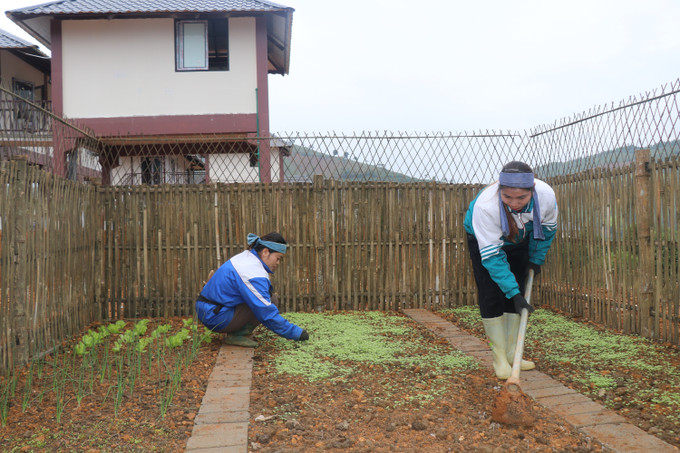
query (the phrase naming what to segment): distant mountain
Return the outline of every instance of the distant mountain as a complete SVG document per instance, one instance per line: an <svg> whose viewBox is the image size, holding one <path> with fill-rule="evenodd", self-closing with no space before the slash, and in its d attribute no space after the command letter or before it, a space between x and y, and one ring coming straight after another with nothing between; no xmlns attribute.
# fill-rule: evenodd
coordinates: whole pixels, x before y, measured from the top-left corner
<svg viewBox="0 0 680 453"><path fill-rule="evenodd" d="M373 181L407 183L421 181L406 175L389 170L379 165L362 163L346 155L329 155L298 145L291 145L290 150L290 156L283 157L284 173L285 182L312 182L314 175L323 175L325 179L330 179L342 181Z"/></svg>
<svg viewBox="0 0 680 453"><path fill-rule="evenodd" d="M617 168L625 166L635 161L635 151L645 148L631 145L622 148L618 148L579 158L563 162L551 162L547 164L536 166L535 173L543 178L572 174L595 168ZM651 157L655 159L663 159L680 155L680 141L676 140L669 142L660 142L650 147L649 146Z"/></svg>

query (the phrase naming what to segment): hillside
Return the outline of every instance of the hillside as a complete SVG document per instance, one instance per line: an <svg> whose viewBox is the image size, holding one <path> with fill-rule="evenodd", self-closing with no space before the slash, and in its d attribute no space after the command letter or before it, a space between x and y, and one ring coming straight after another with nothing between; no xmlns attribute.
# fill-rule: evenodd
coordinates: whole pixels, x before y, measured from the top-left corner
<svg viewBox="0 0 680 453"><path fill-rule="evenodd" d="M387 169L382 166L360 162L348 156L330 155L297 145L292 145L290 149L290 156L283 157L285 181L290 182L312 182L314 175L323 175L325 179L331 179L343 181L374 181L406 183L420 180Z"/></svg>
<svg viewBox="0 0 680 453"><path fill-rule="evenodd" d="M576 173L594 168L612 168L621 167L633 163L635 159L635 151L644 148L630 145L625 147L610 150L583 157L562 162L551 162L547 164L536 166L535 171L541 178L545 178ZM680 155L680 141L677 140L665 143L661 142L649 147L652 159L664 159L671 157Z"/></svg>

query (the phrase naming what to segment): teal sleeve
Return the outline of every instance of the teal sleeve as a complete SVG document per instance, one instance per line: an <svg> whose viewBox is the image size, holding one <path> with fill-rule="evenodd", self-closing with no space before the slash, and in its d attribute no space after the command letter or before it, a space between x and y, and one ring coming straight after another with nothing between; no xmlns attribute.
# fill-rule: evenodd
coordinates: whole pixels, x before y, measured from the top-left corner
<svg viewBox="0 0 680 453"><path fill-rule="evenodd" d="M542 227L545 238L544 240L537 240L530 236L529 251L529 261L538 265L544 265L546 255L552 243L556 233L556 229L549 229L542 225Z"/></svg>
<svg viewBox="0 0 680 453"><path fill-rule="evenodd" d="M507 298L511 298L515 295L520 293L519 286L514 275L511 271L507 260L507 256L504 251L500 250L499 253L482 260L482 265L488 270L491 277L498 285Z"/></svg>

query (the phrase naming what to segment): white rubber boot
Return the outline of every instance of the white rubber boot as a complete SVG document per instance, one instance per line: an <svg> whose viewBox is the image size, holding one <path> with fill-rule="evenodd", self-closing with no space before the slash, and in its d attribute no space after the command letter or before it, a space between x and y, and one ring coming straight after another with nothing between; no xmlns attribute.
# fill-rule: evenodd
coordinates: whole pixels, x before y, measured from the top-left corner
<svg viewBox="0 0 680 453"><path fill-rule="evenodd" d="M505 319L506 331L508 336L507 341L507 356L511 368L513 363L516 349L519 327L521 318L520 314L512 313L504 313L503 318ZM535 368L535 364L534 362L522 359L520 367L522 371L530 370Z"/></svg>
<svg viewBox="0 0 680 453"><path fill-rule="evenodd" d="M496 376L500 379L506 379L510 377L511 373L511 367L507 359L507 351L506 347L507 337L504 317L500 316L495 318L482 318L482 320L486 335L490 341L493 354L493 365Z"/></svg>

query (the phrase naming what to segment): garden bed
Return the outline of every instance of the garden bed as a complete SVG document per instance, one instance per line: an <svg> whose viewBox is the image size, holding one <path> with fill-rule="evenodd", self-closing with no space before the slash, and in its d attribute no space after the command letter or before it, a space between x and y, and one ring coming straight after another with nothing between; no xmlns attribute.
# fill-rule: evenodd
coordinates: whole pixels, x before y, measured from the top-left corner
<svg viewBox="0 0 680 453"><path fill-rule="evenodd" d="M182 452L191 433L194 419L199 409L219 348L219 342L208 342L212 336L186 319L175 318L168 320L138 320L119 323L120 330L114 324L90 326L89 333L60 346L52 353L14 373L0 378L0 414L2 418L0 429L0 452ZM110 332L101 334L107 327Z"/></svg>
<svg viewBox="0 0 680 453"><path fill-rule="evenodd" d="M598 442L573 429L561 419L538 406L534 406L538 421L530 428L507 426L493 422L490 417L494 400L501 386L491 370L480 368L477 362L454 349L449 343L402 314L358 313L286 314L288 318L309 330L310 342L295 343L281 339L264 330L258 330L256 336L261 345L255 350L250 412L249 450L265 453L346 451L351 452L551 451L578 452L607 451Z"/></svg>
<svg viewBox="0 0 680 453"><path fill-rule="evenodd" d="M489 370L403 314L368 312L317 313L289 313L285 316L310 331L309 342L293 342L280 338L260 326L254 333L260 345L255 349L250 408L248 451L267 453L319 452L542 451L585 452L608 451L595 440L580 433L552 413L534 405L538 423L529 428L501 425L490 420L492 405L502 385ZM187 444L221 341L197 342L205 332L181 319L149 321L146 331L113 353L117 339L132 331L139 321L128 321L123 329L94 348L86 347L83 335L11 376L0 377L0 406L6 426L0 428L0 452L181 452ZM538 369L617 412L635 424L673 445L680 446L680 355L675 347L623 335L542 309L530 316L525 355L537 362ZM472 334L483 338L481 322L476 306L437 313ZM167 323L172 326L137 355L129 348ZM119 399L117 373L120 353L124 354L122 392ZM181 381L169 399L176 368L181 362ZM183 328L189 330L181 345L169 346ZM107 326L93 325L93 333Z"/></svg>
<svg viewBox="0 0 680 453"><path fill-rule="evenodd" d="M632 424L676 447L680 447L680 351L678 347L667 343L663 344L635 336L624 335L596 324L546 310L536 310L529 318L524 355L535 361L539 370L624 417ZM455 310L447 310L437 313L470 333L481 338L485 335L477 307L462 307Z"/></svg>

